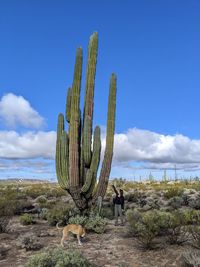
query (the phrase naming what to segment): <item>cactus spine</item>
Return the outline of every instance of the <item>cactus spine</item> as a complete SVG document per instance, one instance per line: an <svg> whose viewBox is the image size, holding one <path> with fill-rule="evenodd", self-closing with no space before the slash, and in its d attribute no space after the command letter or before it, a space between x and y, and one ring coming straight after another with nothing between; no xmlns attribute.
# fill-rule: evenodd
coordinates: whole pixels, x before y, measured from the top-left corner
<svg viewBox="0 0 200 267"><path fill-rule="evenodd" d="M97 187L95 188L97 180L97 175L100 159L101 150L100 129L97 125L93 133L92 125L93 121L94 91L96 69L98 46L98 34L95 32L90 38L88 49L88 58L85 93L83 118L81 116L80 107L80 94L82 70L82 48L77 49L74 73L73 84L68 90L66 105L66 121L69 123L68 128L68 134L64 129L64 116L59 114L58 119L56 153L56 169L58 181L61 187L69 192L78 208L82 211L86 209L100 197L104 197L106 191L112 163L115 122L116 98L116 78L115 74L112 74L110 82L110 89L108 105L107 132L105 153L99 180ZM92 145L92 135L93 137L93 148Z"/></svg>

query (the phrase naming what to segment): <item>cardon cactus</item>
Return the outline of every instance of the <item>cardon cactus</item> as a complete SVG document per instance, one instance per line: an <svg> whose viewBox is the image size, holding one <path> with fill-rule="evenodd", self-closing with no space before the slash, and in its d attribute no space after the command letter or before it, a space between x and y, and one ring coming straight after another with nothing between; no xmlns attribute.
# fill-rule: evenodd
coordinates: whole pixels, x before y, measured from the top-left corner
<svg viewBox="0 0 200 267"><path fill-rule="evenodd" d="M69 87L67 96L65 117L68 124L68 132L64 130L64 114L59 114L58 118L56 152L56 166L57 178L60 186L65 190L67 190L72 197L77 207L82 211L88 208L93 203L95 203L99 196L104 197L107 188L111 167L113 153L113 149L115 125L116 95L116 75L112 73L110 81L110 89L108 103L107 126L106 147L98 184L97 181L97 175L100 159L101 150L100 127L96 126L93 134L93 115L95 78L98 47L98 35L96 32L90 37L88 49L88 57L85 94L83 115L81 114L80 105L80 95L82 71L82 48L77 48L73 82L71 87Z"/></svg>

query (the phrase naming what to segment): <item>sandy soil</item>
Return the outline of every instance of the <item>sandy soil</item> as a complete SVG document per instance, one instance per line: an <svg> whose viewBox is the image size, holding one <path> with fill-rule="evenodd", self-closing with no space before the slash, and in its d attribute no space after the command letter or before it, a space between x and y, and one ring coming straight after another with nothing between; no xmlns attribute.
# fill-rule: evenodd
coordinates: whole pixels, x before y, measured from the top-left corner
<svg viewBox="0 0 200 267"><path fill-rule="evenodd" d="M71 236L66 244L65 248L74 248L78 250L89 259L100 267L163 267L182 266L181 256L186 247L174 245L169 246L164 244L163 248L160 248L156 250L144 251L138 245L136 238L130 236L127 225L123 226L114 226L114 221L109 221L105 233L100 235L92 233L88 233L86 237L83 241L83 246L78 246L77 239ZM27 233L32 233L36 236L38 236L39 242L45 247L50 247L54 248L60 246L60 240L63 232L57 230L56 227L50 227L47 222L41 220L37 220L37 224L29 226L22 226L16 216L11 222L11 226L12 232L7 234L0 234L0 245L9 248L5 259L0 260L0 266L5 267L22 267L30 256L38 252L36 251L26 251L25 249L21 249L17 246L17 242L20 237Z"/></svg>

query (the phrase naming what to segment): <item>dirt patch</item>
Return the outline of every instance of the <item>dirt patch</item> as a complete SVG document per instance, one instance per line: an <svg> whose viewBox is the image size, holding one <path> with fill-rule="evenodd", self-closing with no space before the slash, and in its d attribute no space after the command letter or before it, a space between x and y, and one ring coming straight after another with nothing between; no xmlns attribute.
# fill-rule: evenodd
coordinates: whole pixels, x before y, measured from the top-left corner
<svg viewBox="0 0 200 267"><path fill-rule="evenodd" d="M181 259L181 255L185 248L185 247L175 245L171 246L164 244L164 248L150 251L144 251L139 247L136 239L128 234L128 229L127 225L123 226L114 226L114 221L108 221L105 234L88 233L83 241L83 246L78 246L77 239L72 236L69 237L68 241L65 245L65 249L74 248L80 251L85 256L100 267L164 267L181 266L182 262ZM62 232L57 230L56 227L50 227L46 221L38 220L35 225L27 226L22 226L19 222L18 217L14 217L10 223L10 232L7 234L0 234L0 245L6 248L6 254L4 258L0 259L0 266L5 267L22 267L30 256L38 252L39 251L27 251L19 247L18 242L20 238L27 234L32 234L37 238L44 248L54 248L59 247L62 234Z"/></svg>

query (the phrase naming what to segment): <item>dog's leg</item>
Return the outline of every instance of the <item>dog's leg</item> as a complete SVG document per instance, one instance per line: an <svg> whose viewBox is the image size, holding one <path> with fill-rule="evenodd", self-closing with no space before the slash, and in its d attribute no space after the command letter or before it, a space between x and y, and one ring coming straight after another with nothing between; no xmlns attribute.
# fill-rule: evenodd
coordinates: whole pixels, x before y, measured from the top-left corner
<svg viewBox="0 0 200 267"><path fill-rule="evenodd" d="M64 247L64 242L66 239L68 235L68 231L66 234L63 230L63 236L61 240L61 246Z"/></svg>
<svg viewBox="0 0 200 267"><path fill-rule="evenodd" d="M78 244L81 245L82 245L80 238L80 237L77 233Z"/></svg>

